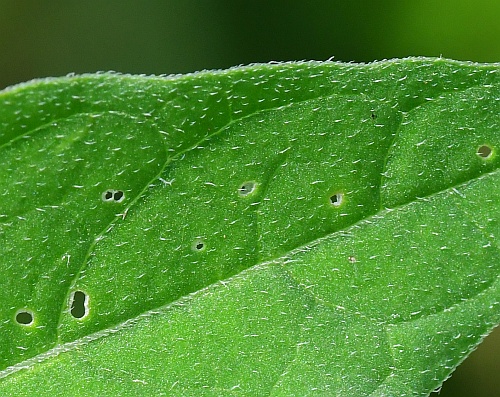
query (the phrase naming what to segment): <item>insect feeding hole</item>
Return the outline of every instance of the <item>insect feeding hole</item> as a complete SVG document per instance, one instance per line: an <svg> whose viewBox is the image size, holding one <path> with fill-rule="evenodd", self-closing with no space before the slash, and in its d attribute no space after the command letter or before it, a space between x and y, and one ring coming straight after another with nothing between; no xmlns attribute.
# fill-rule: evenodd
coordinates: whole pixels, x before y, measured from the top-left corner
<svg viewBox="0 0 500 397"><path fill-rule="evenodd" d="M197 251L196 252L205 250L206 246L205 242L201 239L197 239L193 242L192 247L193 251Z"/></svg>
<svg viewBox="0 0 500 397"><path fill-rule="evenodd" d="M252 181L247 181L241 184L241 185L238 189L238 194L242 197L248 196L254 192L256 187L256 183Z"/></svg>
<svg viewBox="0 0 500 397"><path fill-rule="evenodd" d="M88 296L84 292L80 291L75 291L72 296L70 313L74 318L81 319L85 317L88 313Z"/></svg>
<svg viewBox="0 0 500 397"><path fill-rule="evenodd" d="M337 207L341 205L343 202L343 194L341 193L337 193L330 196L330 202L333 206Z"/></svg>
<svg viewBox="0 0 500 397"><path fill-rule="evenodd" d="M477 151L477 155L482 158L485 159L489 158L492 154L492 149L490 146L486 145L483 145L479 147Z"/></svg>
<svg viewBox="0 0 500 397"><path fill-rule="evenodd" d="M123 201L125 197L125 193L121 190L107 189L102 195L102 200L106 202L112 202L119 203Z"/></svg>
<svg viewBox="0 0 500 397"><path fill-rule="evenodd" d="M16 315L15 319L18 324L26 326L33 324L34 320L34 318L33 313L29 311L24 309L25 310L20 310Z"/></svg>

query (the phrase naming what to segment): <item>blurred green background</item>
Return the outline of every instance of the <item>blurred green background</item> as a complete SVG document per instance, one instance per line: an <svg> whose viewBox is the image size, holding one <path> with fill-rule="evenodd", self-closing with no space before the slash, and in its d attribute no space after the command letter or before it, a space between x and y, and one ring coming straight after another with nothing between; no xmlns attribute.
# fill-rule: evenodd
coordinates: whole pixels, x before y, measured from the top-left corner
<svg viewBox="0 0 500 397"><path fill-rule="evenodd" d="M285 1L194 0L92 1L55 0L42 2L33 0L11 1L0 0L0 89L33 78L64 75L71 72L79 73L112 70L127 73L162 74L182 73L258 62L313 59L324 60L332 57L336 60L362 62L414 55L436 56L481 62L500 62L500 0L433 0L403 1L399 0ZM500 396L500 359L500 329L496 329L443 386L439 396Z"/></svg>

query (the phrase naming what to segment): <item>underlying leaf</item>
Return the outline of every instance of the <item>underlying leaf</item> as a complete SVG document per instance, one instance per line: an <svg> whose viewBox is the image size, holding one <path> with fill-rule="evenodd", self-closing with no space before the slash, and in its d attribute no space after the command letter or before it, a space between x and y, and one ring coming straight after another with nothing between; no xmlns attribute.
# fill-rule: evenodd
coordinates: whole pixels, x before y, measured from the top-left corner
<svg viewBox="0 0 500 397"><path fill-rule="evenodd" d="M0 93L0 238L0 339L0 395L154 395L187 396L425 395L434 390L500 320L500 221L499 125L500 67L435 59L405 59L363 65L316 62L262 65L173 77L120 76L107 73L43 80L18 86ZM32 324L19 324L19 311L33 315Z"/></svg>

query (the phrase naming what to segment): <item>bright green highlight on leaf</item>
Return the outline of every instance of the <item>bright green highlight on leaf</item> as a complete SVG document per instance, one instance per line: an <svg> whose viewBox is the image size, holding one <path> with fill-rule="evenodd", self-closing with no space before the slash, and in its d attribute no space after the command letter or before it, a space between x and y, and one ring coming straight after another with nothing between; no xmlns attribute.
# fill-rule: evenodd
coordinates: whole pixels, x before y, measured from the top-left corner
<svg viewBox="0 0 500 397"><path fill-rule="evenodd" d="M0 92L0 395L241 396L424 396L433 391L500 320L500 172L500 66L417 58L378 62L366 65L317 62L259 65L173 77L152 77L97 74L35 81Z"/></svg>

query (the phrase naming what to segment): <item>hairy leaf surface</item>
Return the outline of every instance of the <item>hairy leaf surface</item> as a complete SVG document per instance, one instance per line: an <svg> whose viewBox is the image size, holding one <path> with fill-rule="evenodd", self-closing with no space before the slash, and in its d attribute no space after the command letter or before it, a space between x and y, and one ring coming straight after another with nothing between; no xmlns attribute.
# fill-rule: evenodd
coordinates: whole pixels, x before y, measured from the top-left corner
<svg viewBox="0 0 500 397"><path fill-rule="evenodd" d="M259 65L180 76L156 77L95 74L34 81L0 92L0 394L16 396L129 395L204 396L398 396L429 395L500 320L500 171L500 66L413 57L364 65L316 62Z"/></svg>

